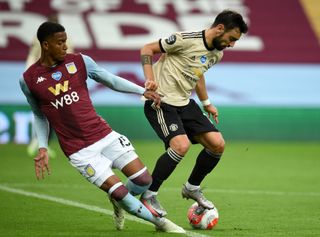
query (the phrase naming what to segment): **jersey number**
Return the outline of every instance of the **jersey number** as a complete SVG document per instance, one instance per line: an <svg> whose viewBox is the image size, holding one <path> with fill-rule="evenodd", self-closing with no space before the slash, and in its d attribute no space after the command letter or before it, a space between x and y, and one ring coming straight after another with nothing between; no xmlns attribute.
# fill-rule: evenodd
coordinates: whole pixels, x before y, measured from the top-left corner
<svg viewBox="0 0 320 237"><path fill-rule="evenodd" d="M129 140L125 137L123 136L121 136L118 138L120 143L122 146L123 147L130 146L131 144Z"/></svg>

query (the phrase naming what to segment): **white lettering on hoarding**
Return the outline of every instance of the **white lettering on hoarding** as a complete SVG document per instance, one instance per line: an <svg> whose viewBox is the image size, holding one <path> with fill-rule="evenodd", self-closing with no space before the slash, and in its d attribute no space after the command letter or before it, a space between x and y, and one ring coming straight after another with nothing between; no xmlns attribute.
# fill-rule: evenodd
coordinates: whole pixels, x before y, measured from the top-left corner
<svg viewBox="0 0 320 237"><path fill-rule="evenodd" d="M0 17L0 47L4 48L8 46L9 38L12 37L16 38L20 40L25 44L30 45L36 34L30 34L30 32L36 32L36 28L44 21L46 20L46 17L38 14L32 13L10 12L1 12ZM9 22L12 24L4 24Z"/></svg>
<svg viewBox="0 0 320 237"><path fill-rule="evenodd" d="M1 112L0 113L0 144L8 143L10 140L9 128L10 124L9 120L5 114Z"/></svg>
<svg viewBox="0 0 320 237"><path fill-rule="evenodd" d="M186 14L191 13L196 10L197 11L205 14L219 12L225 9L233 9L245 16L248 11L247 7L244 5L243 0L234 0L230 1L222 0L192 0L194 1L186 0L159 0L155 1L145 0L135 0L136 3L140 4L144 4L148 5L149 10L154 14L166 14L168 10L168 5L171 5L178 14Z"/></svg>
<svg viewBox="0 0 320 237"><path fill-rule="evenodd" d="M249 23L248 10L242 0L225 1L219 0L159 0L155 1L139 0L135 0L136 6L147 5L151 14L147 13L135 12L133 8L131 12L110 12L121 8L125 1L118 0L112 0L108 1L98 0L85 0L81 1L73 0L52 0L50 3L51 8L57 11L61 24L65 26L69 37L72 39L75 48L84 49L89 49L96 46L99 49L138 50L147 42L155 40L161 37L165 37L176 31L191 30L201 30L211 25L217 13L226 8L231 8L239 11ZM0 15L0 47L4 48L8 47L9 39L13 37L19 40L25 44L30 45L40 24L46 20L46 16L31 12L3 11ZM247 35L235 46L235 50L258 51L262 50L264 46L261 38L256 36ZM145 33L138 33L126 34L122 29L123 25L143 29ZM173 7L176 13L174 19L168 18L160 14L166 14L169 5ZM27 1L19 0L20 5L14 8L21 9ZM13 1L6 1L14 6ZM34 35L29 33L34 31Z"/></svg>
<svg viewBox="0 0 320 237"><path fill-rule="evenodd" d="M89 15L88 20L92 28L92 31L95 37L97 46L104 49L108 48L115 49L138 49L147 42L152 41L162 36L164 32L174 32L178 30L178 29L175 23L169 20L160 17L152 16L144 14L119 13L101 14L94 13ZM143 29L148 33L140 34L128 35L124 35L121 29L122 24L123 25L138 27ZM108 24L106 28L106 24L100 24L104 22Z"/></svg>
<svg viewBox="0 0 320 237"><path fill-rule="evenodd" d="M87 49L92 47L93 45L92 39L89 32L85 22L84 18L81 14L73 13L62 13L58 14L58 16L60 23L65 26L67 32L68 38L72 39L72 43L73 43L75 47L80 48Z"/></svg>
<svg viewBox="0 0 320 237"><path fill-rule="evenodd" d="M23 144L28 143L30 139L29 130L33 120L33 117L32 112L15 112L13 115L14 122L15 126L14 141L15 142L19 144Z"/></svg>
<svg viewBox="0 0 320 237"><path fill-rule="evenodd" d="M0 2L6 2L8 5L10 10L16 11L20 11L24 10L25 6L25 4L30 2L33 0L0 0Z"/></svg>
<svg viewBox="0 0 320 237"><path fill-rule="evenodd" d="M30 129L32 124L33 118L32 112L20 111L14 112L12 116L13 116L13 122L12 124L8 116L8 115L3 112L0 111L0 144L5 144L10 142L11 140L11 136L13 137L13 141L16 143L21 144L25 144L29 142L31 133L30 134L31 129ZM12 125L12 134L10 134L10 128Z"/></svg>
<svg viewBox="0 0 320 237"><path fill-rule="evenodd" d="M59 11L72 12L76 13L83 12L90 10L91 6L91 5L90 1L84 0L79 1L65 0L53 0L50 2L50 6L54 9Z"/></svg>
<svg viewBox="0 0 320 237"><path fill-rule="evenodd" d="M52 0L50 6L54 9L58 11L65 12L75 12L79 13L87 11L92 10L99 12L103 12L117 9L121 6L122 2L122 0L80 0L82 1L76 0Z"/></svg>

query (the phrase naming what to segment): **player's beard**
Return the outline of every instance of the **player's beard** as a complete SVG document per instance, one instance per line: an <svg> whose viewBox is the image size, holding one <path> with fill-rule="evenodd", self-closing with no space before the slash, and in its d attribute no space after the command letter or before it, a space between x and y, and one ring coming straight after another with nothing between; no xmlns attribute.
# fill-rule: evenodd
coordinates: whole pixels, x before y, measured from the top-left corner
<svg viewBox="0 0 320 237"><path fill-rule="evenodd" d="M217 37L212 40L212 44L214 48L220 51L224 50L226 47L226 46L221 44L223 43L222 36L224 35L221 35Z"/></svg>

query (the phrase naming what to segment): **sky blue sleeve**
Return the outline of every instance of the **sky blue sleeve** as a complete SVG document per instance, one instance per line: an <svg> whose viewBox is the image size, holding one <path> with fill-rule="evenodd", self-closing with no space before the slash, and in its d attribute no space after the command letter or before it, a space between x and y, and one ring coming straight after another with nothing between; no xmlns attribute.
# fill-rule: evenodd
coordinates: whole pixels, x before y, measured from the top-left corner
<svg viewBox="0 0 320 237"><path fill-rule="evenodd" d="M145 91L145 89L144 88L125 79L115 75L109 72L105 69L101 67L90 57L86 55L82 55L83 58L85 63L88 76L90 78L116 91L122 92L133 93L143 95Z"/></svg>
<svg viewBox="0 0 320 237"><path fill-rule="evenodd" d="M37 137L39 145L39 148L47 148L48 146L49 126L48 120L47 119L40 110L38 106L38 104L35 99L32 95L30 91L23 78L21 78L19 82L20 83L20 87L26 97L29 104L34 115L34 127Z"/></svg>

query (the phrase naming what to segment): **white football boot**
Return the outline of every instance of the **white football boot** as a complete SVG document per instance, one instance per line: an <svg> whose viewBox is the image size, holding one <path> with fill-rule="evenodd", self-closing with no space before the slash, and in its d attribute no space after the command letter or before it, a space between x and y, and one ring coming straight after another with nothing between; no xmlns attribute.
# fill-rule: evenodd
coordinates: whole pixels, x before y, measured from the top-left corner
<svg viewBox="0 0 320 237"><path fill-rule="evenodd" d="M123 230L124 228L125 218L124 213L125 215L125 212L114 199L110 198L109 199L113 206L114 211L113 215L113 219L115 224L116 229L119 230Z"/></svg>

